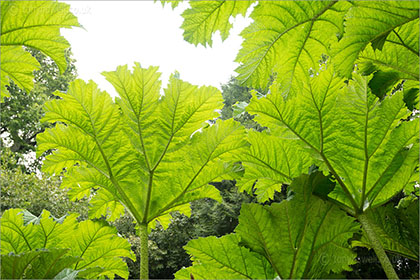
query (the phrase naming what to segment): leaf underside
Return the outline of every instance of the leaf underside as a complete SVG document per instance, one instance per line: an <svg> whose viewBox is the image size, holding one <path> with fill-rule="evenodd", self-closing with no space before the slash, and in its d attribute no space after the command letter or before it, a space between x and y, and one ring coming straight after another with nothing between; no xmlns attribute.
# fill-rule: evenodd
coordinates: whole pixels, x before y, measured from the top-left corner
<svg viewBox="0 0 420 280"><path fill-rule="evenodd" d="M77 19L70 11L70 7L68 4L51 1L2 1L1 4L1 67L1 97L10 95L5 86L9 84L9 79L13 80L19 87L29 92L33 87L33 71L39 69L39 63L29 52L25 51L24 47L30 47L38 50L51 58L58 66L60 72L64 72L67 66L65 55L65 50L70 47L69 43L60 35L60 28L70 28L74 26L79 26Z"/></svg>
<svg viewBox="0 0 420 280"><path fill-rule="evenodd" d="M414 200L405 208L396 209L393 205L389 205L368 212L368 217L373 221L375 233L378 235L385 250L418 261L419 257L419 205L418 200ZM369 240L365 235L363 235L361 241L354 242L353 246L362 246L371 248Z"/></svg>
<svg viewBox="0 0 420 280"><path fill-rule="evenodd" d="M272 135L263 137L271 138L267 145L272 141L280 146L286 145L291 148L286 152L282 149L275 150L275 155L269 158L267 152L261 152L264 148L251 148L248 153L254 158L245 157L244 165L252 167L244 173L247 180L258 180L261 174L266 175L255 187L263 192L273 193L273 182L286 183L291 179L280 175L279 171L297 170L306 167L308 163L296 159L309 159L309 164L317 164L323 170L332 172L335 178L340 177L339 184L329 196L355 209L359 209L383 204L414 180L415 169L418 164L418 119L408 122L400 120L409 116L409 110L405 107L403 92L398 92L391 96L387 96L382 102L372 94L368 85L369 77L362 77L355 74L347 86L343 80L335 75L331 67L306 82L303 92L297 97L285 100L274 84L266 98L257 99L253 98L247 109L252 114L257 114L256 120L270 129ZM263 163L259 165L257 172L254 166L257 161ZM260 136L249 134L250 139ZM300 148L292 148L299 144Z"/></svg>
<svg viewBox="0 0 420 280"><path fill-rule="evenodd" d="M190 254L194 256L193 261L193 266L182 269L175 274L175 279L190 279L192 275L196 279L271 279L275 277L274 272L269 263L264 257L256 253L249 251L246 247L239 246L240 238L237 234L229 234L219 238L214 236L192 240L185 246L186 251Z"/></svg>
<svg viewBox="0 0 420 280"><path fill-rule="evenodd" d="M186 41L195 45L201 44L204 46L208 45L212 47L212 35L217 31L219 31L223 41L229 36L229 32L233 25L229 21L230 18L239 15L245 16L247 10L254 1L247 0L245 1L191 1L190 4L191 8L184 11L182 15L184 19L184 21L181 27L184 31L184 38Z"/></svg>
<svg viewBox="0 0 420 280"><path fill-rule="evenodd" d="M241 65L236 70L239 74L238 79L254 88L266 88L271 76L275 74L284 94L296 94L300 88L300 81L307 76L309 69L317 70L322 55L329 55L329 46L337 40L336 35L342 33L344 13L348 7L348 3L332 1L260 1L250 16L254 21L251 25L243 30L240 35L245 39L236 59Z"/></svg>
<svg viewBox="0 0 420 280"><path fill-rule="evenodd" d="M247 145L243 137L244 130L239 124L232 121L218 121L212 126L205 128L207 120L217 117L216 109L222 106L221 92L212 87L198 87L182 81L172 75L164 96L160 95L160 74L155 67L143 68L137 63L132 72L125 66L118 67L116 71L103 73L109 82L114 86L120 97L114 103L106 92L101 92L93 82L87 84L79 79L70 85L67 94L58 94L62 99L47 103L44 121L65 123L66 125L59 125L38 136L39 152L51 149L58 149L55 153L48 157L43 167L45 171L58 173L66 167L70 176L65 182L65 186L72 188L71 193L79 197L88 194L91 187L98 187L107 190L93 198L93 204L99 206L92 209L94 216L107 215L112 219L119 215L110 213L115 210L122 214L122 208L119 203L128 208L138 222L147 223L157 219L166 226L170 212L176 210L188 213L190 201L205 197L220 199L218 190L207 184L222 177L229 178L234 169L228 162ZM108 204L100 206L104 201Z"/></svg>
<svg viewBox="0 0 420 280"><path fill-rule="evenodd" d="M126 257L135 260L135 255L131 252L129 243L121 237L117 236L117 230L99 221L85 221L78 223L76 219L77 215L73 214L63 219L58 220L51 217L49 212L44 210L40 217L32 218L32 222L24 223L24 217L25 210L19 209L12 209L5 211L1 219L2 224L1 231L2 257L2 275L9 275L18 272L27 276L32 275L33 279L49 279L53 277L65 268L71 268L79 271L84 270L84 275L88 278L94 278L106 276L113 279L116 274L124 278L128 278L128 267L121 257ZM34 217L29 212L25 215ZM16 278L5 276L3 278ZM16 274L17 278L22 277Z"/></svg>
<svg viewBox="0 0 420 280"><path fill-rule="evenodd" d="M190 241L185 248L193 256L193 266L181 270L176 274L176 278L198 278L239 279L272 278L276 275L283 279L318 278L326 277L330 273L338 273L344 270L350 270L350 265L355 263L355 255L347 241L360 229L354 219L332 204L314 196L312 192L317 186L314 175L304 175L295 179L290 187L295 194L290 200L279 203L274 203L270 206L264 206L257 204L244 204L242 207L236 234L224 236L220 238L208 237ZM340 256L339 262L334 258Z"/></svg>
<svg viewBox="0 0 420 280"><path fill-rule="evenodd" d="M380 68L396 66L401 75L412 77L415 72L414 79L418 81L419 70L418 66L419 50L418 33L419 3L415 1L356 1L346 14L345 32L343 37L334 48L335 55L333 60L339 73L350 78L356 59L360 56L361 61L371 61ZM375 51L373 49L378 39L383 39L382 47ZM370 47L363 51L370 42L373 48ZM408 62L410 67L406 68Z"/></svg>

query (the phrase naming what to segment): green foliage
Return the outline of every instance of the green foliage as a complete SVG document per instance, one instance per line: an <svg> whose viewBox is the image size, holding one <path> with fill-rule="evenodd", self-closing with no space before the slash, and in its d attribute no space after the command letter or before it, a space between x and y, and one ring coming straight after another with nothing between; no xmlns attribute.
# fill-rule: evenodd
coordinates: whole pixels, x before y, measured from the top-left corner
<svg viewBox="0 0 420 280"><path fill-rule="evenodd" d="M320 188L317 172L310 175L303 175L295 180L290 187L294 194L292 198L266 206L255 204L243 204L239 218L239 224L235 231L236 235L219 239L213 238L201 238L190 242L185 248L193 255L195 261L192 267L182 270L176 276L182 278L189 274L199 278L272 278L276 275L282 278L323 278L332 272L337 274L343 270L350 270L349 265L354 263L354 255L347 241L360 229L356 222L336 206L312 195L313 190ZM248 259L240 254L250 254L243 246L250 249L253 257L259 260L253 262L252 266L241 264L242 258ZM253 274L227 274L233 269ZM337 251L340 258L339 262L335 258ZM237 267L243 267L242 271Z"/></svg>
<svg viewBox="0 0 420 280"><path fill-rule="evenodd" d="M360 69L367 74L373 73L373 77L369 84L374 94L382 98L396 85L402 80L405 81L404 90L407 95L405 100L408 106L412 110L418 99L419 87L418 83L419 69L418 61L419 57L419 44L418 40L419 32L419 10L418 3L409 1L393 1L385 2L377 1L375 2L356 2L346 15L346 36L337 44L337 53L334 61L344 75L349 77L355 61ZM361 28L362 21L364 25L369 24L369 28Z"/></svg>
<svg viewBox="0 0 420 280"><path fill-rule="evenodd" d="M238 227L236 231L242 238L244 245L265 256L271 263L277 274L282 278L323 278L330 273L339 273L343 270L350 270L349 265L354 263L354 254L350 249L347 240L353 236L358 230L358 226L353 219L334 205L312 195L313 191L319 187L314 180L317 173L299 177L290 185L290 189L295 193L292 199L268 206L262 207L258 205L247 205L242 208ZM340 255L340 262L335 258ZM294 213L302 213L297 215Z"/></svg>
<svg viewBox="0 0 420 280"><path fill-rule="evenodd" d="M220 203L211 199L202 199L191 202L191 218L177 212L172 213L171 222L166 230L160 225L153 229L149 235L149 263L150 269L149 276L153 279L174 279L174 273L180 269L191 265L190 257L182 247L189 241L198 237L215 236L222 236L233 232L238 223L238 218L242 202L251 202L255 200L247 194L238 192L234 181L224 180L222 182L212 183L220 192L223 201ZM126 260L130 273L129 279L135 279L139 278L139 273L138 268L140 261L140 239L136 234L133 218L127 214L111 223L117 227L118 232L126 238L130 243L134 252L136 253L136 263L129 259Z"/></svg>
<svg viewBox="0 0 420 280"><path fill-rule="evenodd" d="M242 137L243 129L233 122L218 122L191 137L192 133L201 128L206 120L216 116L214 110L221 104L216 88L195 87L172 76L164 96L159 96L160 82L156 66L143 70L138 63L131 73L126 66L118 67L117 71L104 73L108 80L113 84L120 96L115 104L107 93L100 91L92 81L88 84L78 80L72 83L67 94L60 94L61 99L47 102L45 121L66 123L47 130L37 138L40 152L50 149L58 150L48 157L43 166L44 170L58 173L65 167L71 175L64 183L75 191L86 195L91 187L100 187L97 193L105 191L110 194L113 200L126 206L138 223L149 223L157 218L165 226L171 211L178 210L184 212L189 211L189 202L204 197L218 198L218 192L207 183L236 171L234 167L224 163L247 144ZM91 198L93 203L98 196Z"/></svg>
<svg viewBox="0 0 420 280"><path fill-rule="evenodd" d="M173 278L176 271L183 267L191 265L190 258L182 248L188 241L199 237L214 236L222 236L233 232L238 223L238 218L241 204L245 202L251 202L252 198L245 194L237 192L235 184L231 181L223 181L220 183L213 183L220 191L223 201L220 203L210 199L203 199L195 201L191 203L191 218L177 213L172 214L172 221L167 230L159 227L152 231L148 238L155 244L156 249L151 251L151 277L160 279Z"/></svg>
<svg viewBox="0 0 420 280"><path fill-rule="evenodd" d="M369 211L369 216L375 223L375 230L380 237L385 250L393 253L397 253L402 256L416 260L419 258L419 200L414 200L405 208L401 207L398 209L390 204L385 207ZM364 235L361 241L355 241L353 245L360 246L364 246L371 248L369 240Z"/></svg>
<svg viewBox="0 0 420 280"><path fill-rule="evenodd" d="M160 0L160 1L162 5L163 8L165 5L166 4L170 4L172 9L174 9L178 6L181 1L182 3L182 0ZM155 2L158 0L154 0Z"/></svg>
<svg viewBox="0 0 420 280"><path fill-rule="evenodd" d="M353 2L341 1L259 1L250 16L254 21L240 33L244 40L236 59L241 64L236 71L239 73L238 80L254 88L264 88L274 73L277 78L277 83L283 94L296 94L301 91L302 84L309 72L317 71L324 57L330 56L342 76L350 77L355 63L361 68L370 69L370 73L375 72L377 87L373 92L379 96L403 79L418 81L419 71L418 63L419 55L418 29L419 5L416 1L357 1ZM200 5L192 1L191 8L185 11L183 29L187 35L194 26L192 23L199 24L206 13L195 7ZM189 43L199 44L211 43L211 36L218 28L208 28L202 31L196 26L194 35L197 39L185 38ZM224 13L220 16L214 15L211 20L221 26L231 26ZM214 5L223 7L226 1L214 1ZM230 1L230 5L236 5L242 1Z"/></svg>
<svg viewBox="0 0 420 280"><path fill-rule="evenodd" d="M385 2L379 1L356 1L346 14L345 33L343 38L338 43L334 60L338 68L339 72L347 77L351 77L351 73L355 62L358 56L361 62L369 62L382 70L390 70L397 71L401 78L406 78L418 80L419 72L418 62L419 52L418 32L419 16L419 3L412 1L389 1ZM366 48L369 43L371 43L371 47Z"/></svg>
<svg viewBox="0 0 420 280"><path fill-rule="evenodd" d="M239 15L245 16L247 10L254 1L247 0L245 1L190 1L191 8L184 11L182 15L184 17L184 21L181 27L184 31L184 39L189 42L195 45L201 44L204 46L212 46L212 34L219 30L222 40L224 40L229 36L229 32L233 25L228 21L232 17Z"/></svg>
<svg viewBox="0 0 420 280"><path fill-rule="evenodd" d="M1 255L1 276L5 279L52 279L60 273L61 271L77 262L78 258L70 256L65 256L69 249L54 249L46 250L29 251L18 254Z"/></svg>
<svg viewBox="0 0 420 280"><path fill-rule="evenodd" d="M239 80L254 88L263 88L269 81L269 77L275 77L269 93L264 97L253 98L246 111L257 116L255 121L269 128L267 133L247 133L251 147L237 159L245 166L245 174L240 183L243 189L256 192L261 200L269 198L285 183L295 182L297 176L313 164L332 177L336 184L324 186L313 193L339 206L353 216L364 219L363 228L376 252L388 277L397 277L382 247L409 256L404 252L401 239L417 232L409 230L403 234L398 232L394 223L387 231L374 223L384 223L379 217L363 218L374 211L385 211L381 206L403 190L414 184L418 170L419 119L409 111L415 109L418 90L418 35L419 3L410 1L355 1L259 1L250 16L254 20L240 35L245 39L236 59L241 64L237 70ZM266 242L250 242L262 236L253 232L248 243L243 237L241 241L253 250L261 253L271 260L280 249L270 255L272 247L280 247L283 239L275 240L267 247L263 247ZM304 269L303 275L296 272L293 264L290 273L276 269L276 263L271 262L279 277L311 277L310 265L296 265L300 269ZM241 221L237 231L253 222L252 230L258 230L258 212L254 211ZM273 223L272 227L267 226L267 238L272 238L279 226L274 225L277 212L264 224ZM329 268L315 269L314 277L325 276ZM294 217L303 215L296 210L287 214ZM362 76L352 71L356 63ZM287 269L288 265L282 264L280 269ZM298 231L298 235L304 235L305 231ZM385 238L381 245L380 234ZM334 258L336 252L331 251L330 255ZM344 269L330 268L335 272ZM393 220L401 222L402 216ZM341 79L339 75L350 79ZM340 223L334 220L333 225Z"/></svg>
<svg viewBox="0 0 420 280"><path fill-rule="evenodd" d="M185 268L176 273L175 278L180 279L196 278L203 279L270 279L274 278L275 274L268 261L260 255L252 252L247 248L239 246L239 238L235 233L218 238L213 236L192 240L185 247L188 253L194 256L193 267Z"/></svg>
<svg viewBox="0 0 420 280"><path fill-rule="evenodd" d="M115 274L128 278L127 265L123 262L122 257L135 258L127 241L116 235L116 230L108 226L103 222L87 220L79 223L76 221L77 215L73 214L59 219L50 216L50 212L44 210L38 218L26 210L18 209L9 209L2 216L1 238L2 246L2 278L19 278L23 277L31 279L41 278L50 279L56 276L66 268L77 272L76 276L90 279L105 276L113 279Z"/></svg>
<svg viewBox="0 0 420 280"><path fill-rule="evenodd" d="M221 111L221 117L223 120L228 119L233 117L233 105L238 102L244 102L249 103L252 96L248 88L241 85L238 80L233 77L232 76L228 83L221 85L222 89L223 101L224 105Z"/></svg>
<svg viewBox="0 0 420 280"><path fill-rule="evenodd" d="M249 102L252 96L249 88L241 85L237 79L232 77L228 83L222 85L222 93L224 101L223 100L224 105L220 113L221 119L226 120L232 118L236 121L240 122L246 128L252 128L261 132L264 128L253 120L255 116L249 114L245 109Z"/></svg>
<svg viewBox="0 0 420 280"><path fill-rule="evenodd" d="M11 169L3 165L0 166L1 205L0 212L2 213L6 210L12 208L23 208L36 215L40 215L43 209L50 211L53 216L60 217L69 212L76 212L80 214L82 219L86 219L88 214L88 203L87 199L82 199L78 201L70 201L68 197L68 190L64 189L60 187L61 181L58 176L49 177L43 174L41 178L34 174L27 174L19 169ZM9 162L13 155L10 155L10 151L4 150L1 156L1 162Z"/></svg>
<svg viewBox="0 0 420 280"><path fill-rule="evenodd" d="M0 150L4 151L5 142L11 142L11 149L14 153L14 157L19 161L19 167L28 172L33 172L40 168L42 159L38 158L32 163L25 162L25 157L28 157L28 153L35 151L36 142L35 138L37 134L45 130L46 127L51 127L51 124L41 123L40 120L44 113L42 106L49 99L56 98L53 94L56 90L66 92L68 87L68 83L75 79L77 73L75 68L74 61L71 57L71 51L67 49L65 55L67 63L67 67L64 73L60 74L57 64L48 57L36 50L32 49L28 49L32 56L35 57L40 64L40 69L34 72L34 87L32 91L28 92L21 89L12 81L6 88L10 93L10 97L5 97L1 105L2 109L0 112L0 134L3 134ZM18 166L9 166L13 168Z"/></svg>
<svg viewBox="0 0 420 280"><path fill-rule="evenodd" d="M329 196L337 201L350 207L356 212L385 203L404 188L408 184L413 181L418 160L418 119L408 122L400 121L410 114L403 101L403 93L399 92L387 97L381 102L371 93L368 85L369 79L357 75L345 86L343 80L334 75L331 68L311 79L299 96L285 101L274 85L268 97L252 101L247 108L253 114L258 114L257 121L270 128L272 135L280 137L291 151L287 154L278 149L273 160L278 164L289 162L288 169L302 167L301 161L306 162L305 158L311 158L310 162L319 165L323 170L331 172L339 184ZM259 154L252 147L251 154L263 162L267 161L267 153ZM259 177L251 170L249 176ZM260 184L256 188L271 188ZM251 142L254 135L248 134ZM268 172L273 172L267 166ZM243 166L247 167L246 160Z"/></svg>
<svg viewBox="0 0 420 280"><path fill-rule="evenodd" d="M329 46L343 33L343 19L349 3L341 1L260 1L250 16L255 21L241 32L244 41L236 59L242 65L236 70L239 74L238 79L255 88L263 88L269 81L271 75L276 72L278 83L286 94L290 92L296 93L300 88L301 80L307 76L309 69L318 69L319 60L323 54L329 55Z"/></svg>
<svg viewBox="0 0 420 280"><path fill-rule="evenodd" d="M302 147L296 145L295 141L288 141L280 136L264 132L258 132L250 131L248 134L248 140L251 145L249 149L242 154L240 158L245 169L245 173L243 177L239 179L238 185L240 189L251 193L254 189L259 201L265 201L273 197L276 191L281 190L282 184L290 184L294 178L300 175L303 170L307 170L311 165L311 158Z"/></svg>
<svg viewBox="0 0 420 280"><path fill-rule="evenodd" d="M52 1L1 1L1 66L1 99L9 94L5 86L9 84L9 79L13 81L20 88L30 92L33 87L33 71L39 69L39 64L36 59L29 54L23 47L29 47L40 51L55 61L61 73L65 71L67 63L65 56L65 51L69 46L68 42L60 35L60 28L70 28L74 26L79 26L77 19L69 10L69 5Z"/></svg>

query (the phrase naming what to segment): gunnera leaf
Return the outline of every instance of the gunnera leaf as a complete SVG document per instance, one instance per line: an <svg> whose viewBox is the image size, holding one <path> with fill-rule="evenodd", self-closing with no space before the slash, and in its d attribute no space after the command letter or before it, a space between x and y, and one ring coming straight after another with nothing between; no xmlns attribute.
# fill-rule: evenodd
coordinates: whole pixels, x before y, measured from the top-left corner
<svg viewBox="0 0 420 280"><path fill-rule="evenodd" d="M64 72L67 66L65 55L65 50L70 47L69 43L60 35L60 28L70 28L74 26L79 26L78 20L70 11L70 7L68 4L51 1L2 1L1 4L1 70L1 98L10 95L5 86L9 84L9 79L13 80L19 87L29 92L33 87L33 71L39 69L39 63L29 52L25 51L24 47L30 47L38 50L52 58L59 68L60 72Z"/></svg>

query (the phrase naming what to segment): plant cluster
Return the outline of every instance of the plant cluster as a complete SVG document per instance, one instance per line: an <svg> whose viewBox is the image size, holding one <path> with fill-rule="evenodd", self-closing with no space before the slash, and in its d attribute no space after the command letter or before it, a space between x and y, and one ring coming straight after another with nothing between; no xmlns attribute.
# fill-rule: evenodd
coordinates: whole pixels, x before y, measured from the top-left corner
<svg viewBox="0 0 420 280"><path fill-rule="evenodd" d="M304 278L338 278L357 265L355 247L372 248L388 278L399 278L386 252L399 256L397 266L412 265L407 258L419 263L419 213L417 177L419 162L419 117L413 113L418 106L419 76L419 2L408 1L257 1L192 1L182 15L185 41L211 47L213 34L218 31L225 40L232 25L229 18L248 14L253 21L241 34L244 40L236 59L239 64L237 81L254 90L250 104L248 90L239 93L244 102L235 105L226 97L223 113L242 121L248 129L232 119L216 119L222 104L222 93L214 87L198 87L181 80L178 74L172 74L162 96L160 76L157 67L144 68L137 62L131 71L126 65L103 74L116 90L119 96L113 99L93 82L72 81L66 93L54 92L58 98L45 102L43 122L55 124L36 136L38 157L52 150L42 165L43 172L64 175L62 187L68 188L71 199L90 198L89 217L98 219L77 223L75 214L55 220L46 210L38 217L22 209L9 209L2 215L2 276L6 278L23 277L128 277L128 269L122 258L135 258L127 241L116 235L116 229L108 226L106 221L115 221L127 211L135 221L138 237L129 237L140 255L140 279L149 279L149 253L163 262L165 251L154 250L162 240L148 238L151 228L167 228L172 220L183 219L180 214L191 215L191 204L200 220L211 221L215 218L194 208L199 199L223 201L219 191L212 183L224 179L237 180L238 189L254 195L259 203L242 203L237 226L218 230L199 228L184 248L192 258L192 265L178 271L174 277L183 279ZM33 72L39 64L20 46L33 47L52 58L62 73L66 67L64 51L69 45L59 34L59 28L79 25L64 3L8 1L2 2L1 73L3 99L10 81L29 92L33 87ZM232 209L232 222L240 207ZM173 9L180 1L171 1Z"/></svg>

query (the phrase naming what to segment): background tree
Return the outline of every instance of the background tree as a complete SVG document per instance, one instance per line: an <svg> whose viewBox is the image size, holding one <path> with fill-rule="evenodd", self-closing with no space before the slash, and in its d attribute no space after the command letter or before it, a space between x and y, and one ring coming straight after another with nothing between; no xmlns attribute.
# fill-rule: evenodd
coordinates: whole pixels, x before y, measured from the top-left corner
<svg viewBox="0 0 420 280"><path fill-rule="evenodd" d="M88 216L88 199L83 199L76 201L71 201L68 196L68 190L60 187L61 181L60 176L54 176L50 177L46 176L39 177L33 173L28 175L19 168L10 169L10 165L17 166L15 155L8 149L3 149L1 154L0 175L0 193L1 201L0 216L7 210L13 208L20 208L25 209L38 217L44 209L49 211L55 217L61 217L71 212L79 213L79 220L85 220Z"/></svg>
<svg viewBox="0 0 420 280"><path fill-rule="evenodd" d="M0 119L0 142L0 151L4 153L5 147L9 146L14 155L15 160L13 166L10 161L8 164L9 168L18 167L27 172L32 172L40 168L42 157L36 158L32 162L22 163L26 158L31 157L30 153L35 151L36 145L35 136L44 131L46 127L51 127L52 124L39 122L44 114L43 105L47 100L57 98L53 93L56 91L66 92L68 88L68 84L76 78L77 72L70 48L65 51L65 56L67 64L66 70L61 74L57 65L52 59L35 49L28 48L29 53L40 63L40 69L34 72L34 86L32 91L28 92L20 88L12 81L6 87L10 94L10 97L5 97L1 104Z"/></svg>
<svg viewBox="0 0 420 280"><path fill-rule="evenodd" d="M221 115L221 119L226 120L232 118L237 121L244 125L247 129L252 128L258 131L266 129L263 127L254 120L255 115L251 115L245 111L245 108L249 103L251 99L252 95L251 93L252 89L248 87L241 84L235 77L231 77L227 83L222 85L222 93L224 101L223 100L224 105L220 113ZM258 90L259 94L267 94L267 89L265 90Z"/></svg>

